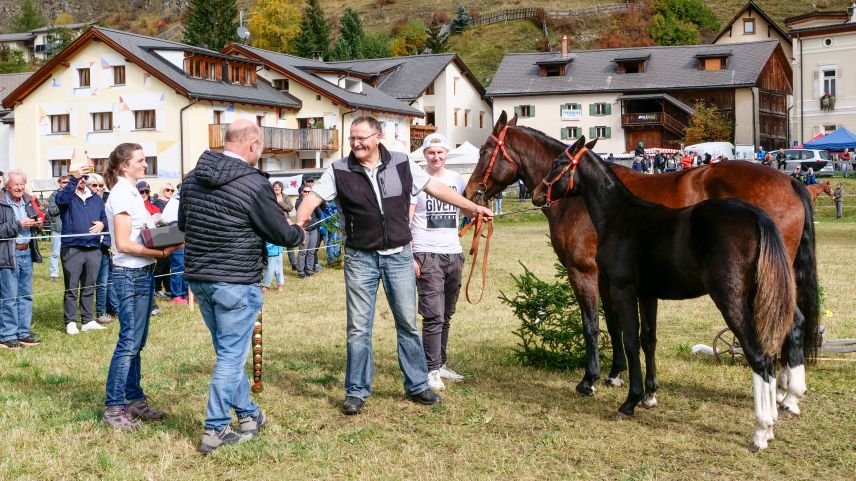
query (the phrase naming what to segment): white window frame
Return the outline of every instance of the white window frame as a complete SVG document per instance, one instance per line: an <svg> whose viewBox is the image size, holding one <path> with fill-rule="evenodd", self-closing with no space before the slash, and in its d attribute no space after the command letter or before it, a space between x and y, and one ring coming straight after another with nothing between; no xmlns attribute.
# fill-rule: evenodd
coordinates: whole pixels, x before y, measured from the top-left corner
<svg viewBox="0 0 856 481"><path fill-rule="evenodd" d="M608 126L594 126L596 135L597 140L598 139L605 139L607 135L607 132Z"/></svg>
<svg viewBox="0 0 856 481"><path fill-rule="evenodd" d="M827 81L826 72L833 72L834 75L829 79L832 80L833 90L831 93L834 97L837 97L837 93L841 88L838 76L839 70L839 66L835 65L823 65L819 67L819 72L818 74L819 80L818 84L819 88L818 96L823 96L826 92L826 79Z"/></svg>

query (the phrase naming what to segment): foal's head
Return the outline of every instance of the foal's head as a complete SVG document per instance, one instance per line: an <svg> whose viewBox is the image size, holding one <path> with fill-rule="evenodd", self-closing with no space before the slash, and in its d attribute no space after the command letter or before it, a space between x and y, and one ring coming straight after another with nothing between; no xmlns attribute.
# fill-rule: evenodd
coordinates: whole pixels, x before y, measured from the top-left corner
<svg viewBox="0 0 856 481"><path fill-rule="evenodd" d="M597 138L586 144L585 137L581 136L578 140L553 160L549 173L533 192L532 201L534 205L541 206L553 203L562 198L578 195L579 191L579 184L574 182L577 165L583 160L583 155L596 144Z"/></svg>

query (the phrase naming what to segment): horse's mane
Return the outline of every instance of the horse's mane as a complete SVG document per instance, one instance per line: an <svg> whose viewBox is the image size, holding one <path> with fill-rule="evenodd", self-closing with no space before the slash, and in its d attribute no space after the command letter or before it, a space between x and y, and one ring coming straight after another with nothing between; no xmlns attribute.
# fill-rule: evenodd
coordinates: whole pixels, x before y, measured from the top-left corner
<svg viewBox="0 0 856 481"><path fill-rule="evenodd" d="M540 141L547 143L550 148L554 148L558 150L563 150L568 147L568 145L550 136L539 130L530 127L517 125L514 127L516 127L526 132L535 137Z"/></svg>

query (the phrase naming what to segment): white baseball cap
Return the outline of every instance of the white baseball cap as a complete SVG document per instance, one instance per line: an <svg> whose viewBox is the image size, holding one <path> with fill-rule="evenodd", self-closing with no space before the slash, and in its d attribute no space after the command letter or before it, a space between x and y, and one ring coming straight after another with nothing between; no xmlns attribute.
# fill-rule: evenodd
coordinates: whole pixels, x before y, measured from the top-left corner
<svg viewBox="0 0 856 481"><path fill-rule="evenodd" d="M422 148L423 151L428 148L433 147L442 147L448 151L450 150L448 142L445 136L441 134L437 133L432 133L426 137L423 141Z"/></svg>

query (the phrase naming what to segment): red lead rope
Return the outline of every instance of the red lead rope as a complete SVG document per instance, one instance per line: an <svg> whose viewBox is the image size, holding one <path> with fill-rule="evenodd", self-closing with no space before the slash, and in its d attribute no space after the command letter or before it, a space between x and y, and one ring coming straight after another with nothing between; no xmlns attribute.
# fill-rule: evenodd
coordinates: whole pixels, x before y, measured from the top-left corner
<svg viewBox="0 0 856 481"><path fill-rule="evenodd" d="M472 263L465 290L466 299L471 304L478 304L482 299L486 283L487 264L491 239L493 232L493 224L492 220L486 220L482 214L477 214L474 219L463 228L459 233L459 237L463 237L468 230L474 226L472 245L470 251L472 258ZM487 233L483 259L482 257L481 279L482 283L479 297L475 302L471 299L470 292L470 284L478 261L479 247L480 240L485 224L487 224Z"/></svg>

